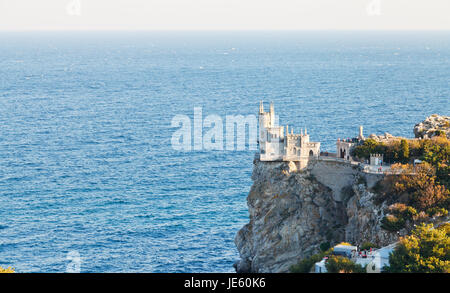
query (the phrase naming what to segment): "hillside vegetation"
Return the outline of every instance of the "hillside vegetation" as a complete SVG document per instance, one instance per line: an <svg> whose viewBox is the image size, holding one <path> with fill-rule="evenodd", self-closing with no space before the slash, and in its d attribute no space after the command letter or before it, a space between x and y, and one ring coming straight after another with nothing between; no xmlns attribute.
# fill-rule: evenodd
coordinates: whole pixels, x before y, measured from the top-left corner
<svg viewBox="0 0 450 293"><path fill-rule="evenodd" d="M384 154L384 160L394 164L390 167L396 175L387 175L374 189L378 195L377 199L378 203L386 202L390 204L386 216L383 220L383 228L390 231L397 231L408 225L428 220L432 217L446 217L448 213L450 202L449 192L450 180L449 176L450 140L444 135L438 135L429 139L394 139L388 142L378 142L370 138L355 148L353 153L356 157L367 159L371 153ZM414 164L414 160L421 160L421 164Z"/></svg>

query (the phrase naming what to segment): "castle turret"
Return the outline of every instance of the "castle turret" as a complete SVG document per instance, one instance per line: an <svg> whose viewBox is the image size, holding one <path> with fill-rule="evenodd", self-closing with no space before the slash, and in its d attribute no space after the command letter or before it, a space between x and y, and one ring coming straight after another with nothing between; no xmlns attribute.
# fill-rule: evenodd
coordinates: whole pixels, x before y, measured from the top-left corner
<svg viewBox="0 0 450 293"><path fill-rule="evenodd" d="M260 146L264 151L264 143L267 139L266 129L269 125L269 123L268 119L269 119L268 115L269 114L264 112L264 108L263 101L260 101L259 114L259 140Z"/></svg>
<svg viewBox="0 0 450 293"><path fill-rule="evenodd" d="M382 165L383 159L383 154L370 154L370 161L369 159L370 165Z"/></svg>
<svg viewBox="0 0 450 293"><path fill-rule="evenodd" d="M270 112L269 110L270 116L270 127L275 127L275 116L274 105L272 101L270 104Z"/></svg>

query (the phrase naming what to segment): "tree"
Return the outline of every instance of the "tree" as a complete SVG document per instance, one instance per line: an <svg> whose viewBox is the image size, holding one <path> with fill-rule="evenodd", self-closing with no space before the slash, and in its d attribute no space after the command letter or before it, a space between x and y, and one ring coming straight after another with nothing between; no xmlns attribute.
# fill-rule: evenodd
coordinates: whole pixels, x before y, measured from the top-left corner
<svg viewBox="0 0 450 293"><path fill-rule="evenodd" d="M331 256L328 260L325 265L328 273L363 273L365 272L364 268L360 265L355 263L349 259L345 257L341 256Z"/></svg>
<svg viewBox="0 0 450 293"><path fill-rule="evenodd" d="M379 246L370 242L365 242L358 248L362 251L363 250L370 250L372 248L379 248Z"/></svg>
<svg viewBox="0 0 450 293"><path fill-rule="evenodd" d="M422 224L415 229L411 235L401 238L397 246L389 258L390 265L387 269L388 272L399 273L446 273L450 272L450 242L448 225L435 229L432 224Z"/></svg>
<svg viewBox="0 0 450 293"><path fill-rule="evenodd" d="M370 154L375 153L375 151L378 145L377 141L373 140L375 139L368 138L360 145L356 147L352 150L352 155L356 156L360 158L364 158L368 159L370 156Z"/></svg>
<svg viewBox="0 0 450 293"><path fill-rule="evenodd" d="M331 254L333 250L333 248L329 248L329 249L305 258L303 259L298 263L294 265L292 265L289 269L291 273L309 273L314 265L315 263L320 261L326 256Z"/></svg>
<svg viewBox="0 0 450 293"><path fill-rule="evenodd" d="M449 191L445 186L437 184L437 180L435 168L431 165L427 163L422 163L424 164L417 165L414 171L411 165L392 165L392 171L400 174L393 179L393 192L399 196L406 193L408 196L408 200L406 203L416 208L420 211L424 211L429 208L435 207L440 205L444 205L449 195ZM415 171L414 175L410 174Z"/></svg>
<svg viewBox="0 0 450 293"><path fill-rule="evenodd" d="M408 142L404 139L402 139L400 143L400 156L399 154L400 159L403 163L407 163L409 160L409 146Z"/></svg>

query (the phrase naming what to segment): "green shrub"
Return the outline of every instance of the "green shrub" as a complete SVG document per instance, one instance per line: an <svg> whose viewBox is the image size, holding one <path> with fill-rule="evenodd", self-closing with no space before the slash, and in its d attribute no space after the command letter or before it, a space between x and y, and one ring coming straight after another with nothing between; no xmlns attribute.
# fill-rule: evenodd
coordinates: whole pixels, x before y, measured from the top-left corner
<svg viewBox="0 0 450 293"><path fill-rule="evenodd" d="M370 242L365 242L358 248L361 250L370 250L370 248L379 248L378 246Z"/></svg>
<svg viewBox="0 0 450 293"><path fill-rule="evenodd" d="M333 248L331 248L327 250L322 252L303 259L297 264L290 267L289 270L292 273L309 273L315 263L320 261L326 256L331 254L333 250Z"/></svg>
<svg viewBox="0 0 450 293"><path fill-rule="evenodd" d="M328 273L363 273L365 272L364 268L360 265L355 263L348 258L341 256L331 256L328 260L325 265L326 268Z"/></svg>
<svg viewBox="0 0 450 293"><path fill-rule="evenodd" d="M329 250L331 246L330 243L331 242L324 242L320 244L320 250L323 252Z"/></svg>
<svg viewBox="0 0 450 293"><path fill-rule="evenodd" d="M395 203L388 208L389 212L393 214L399 218L401 218L405 220L411 220L416 216L418 215L417 210L414 208L401 203Z"/></svg>
<svg viewBox="0 0 450 293"><path fill-rule="evenodd" d="M436 130L434 134L436 135L434 136L440 136L445 137L446 135L444 131L442 130Z"/></svg>
<svg viewBox="0 0 450 293"><path fill-rule="evenodd" d="M406 221L412 221L419 215L416 209L410 206L400 203L396 203L389 206L388 211L390 214L383 218L381 222L382 223L381 227L386 230L393 232L395 232L405 227Z"/></svg>
<svg viewBox="0 0 450 293"><path fill-rule="evenodd" d="M409 206L402 212L404 213L402 213L405 218L411 220L416 216L418 215L417 210L414 208L410 206Z"/></svg>
<svg viewBox="0 0 450 293"><path fill-rule="evenodd" d="M368 138L360 145L359 145L352 149L351 154L353 156L355 156L359 158L363 158L368 159L372 153L376 153L376 151L375 151L379 145L379 143L373 139L369 138Z"/></svg>
<svg viewBox="0 0 450 293"><path fill-rule="evenodd" d="M444 208L441 208L435 207L427 210L427 214L432 217L433 216L447 216L449 211Z"/></svg>
<svg viewBox="0 0 450 293"><path fill-rule="evenodd" d="M313 256L303 259L297 264L290 267L290 269L289 269L291 273L309 273L312 267L316 262L320 261L323 257L318 257L318 255L313 255Z"/></svg>
<svg viewBox="0 0 450 293"><path fill-rule="evenodd" d="M396 232L405 227L405 221L403 218L399 218L393 215L386 215L381 221L381 228L391 232Z"/></svg>

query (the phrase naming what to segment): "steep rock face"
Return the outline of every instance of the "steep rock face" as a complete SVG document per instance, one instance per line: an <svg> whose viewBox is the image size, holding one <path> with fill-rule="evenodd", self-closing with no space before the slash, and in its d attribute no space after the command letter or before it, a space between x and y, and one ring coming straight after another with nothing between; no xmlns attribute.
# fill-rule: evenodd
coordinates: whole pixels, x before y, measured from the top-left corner
<svg viewBox="0 0 450 293"><path fill-rule="evenodd" d="M419 123L415 125L414 129L414 133L416 138L430 138L435 136L437 131L442 131L446 134L447 138L450 138L450 116L442 116L434 114L425 119L424 121Z"/></svg>
<svg viewBox="0 0 450 293"><path fill-rule="evenodd" d="M355 166L334 162L315 161L310 164L306 170L298 171L294 163L282 162L261 162L255 158L252 179L254 181L247 199L251 221L237 233L235 240L241 258L235 265L237 272L289 272L289 267L305 257L317 252L321 243L347 241L357 244L369 241L379 245L386 245L397 240L399 234L386 232L380 228L380 222L383 217L384 206L376 206L373 202L374 195L369 189L380 179L379 175L364 174Z"/></svg>
<svg viewBox="0 0 450 293"><path fill-rule="evenodd" d="M346 234L344 239L348 242L360 245L365 242L370 242L378 245L379 246L385 246L397 241L399 236L403 236L407 234L407 230L400 230L399 233L394 233L381 229L381 219L385 216L384 211L387 206L383 204L379 205L374 204L374 200L375 194L369 191L366 185L362 184L355 184L351 187L354 193L345 205L348 219L348 222L345 229Z"/></svg>

